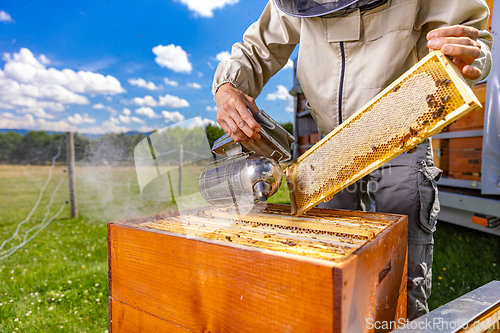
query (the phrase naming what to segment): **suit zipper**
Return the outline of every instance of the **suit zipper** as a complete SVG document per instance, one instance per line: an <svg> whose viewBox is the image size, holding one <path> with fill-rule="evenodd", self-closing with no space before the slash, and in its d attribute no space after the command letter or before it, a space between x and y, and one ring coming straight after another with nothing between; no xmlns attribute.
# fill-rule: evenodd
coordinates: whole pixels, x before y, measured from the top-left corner
<svg viewBox="0 0 500 333"><path fill-rule="evenodd" d="M338 103L339 126L342 122L342 99L343 89L345 70L345 55L344 42L340 42L341 59L342 63L340 81L339 89L338 102Z"/></svg>

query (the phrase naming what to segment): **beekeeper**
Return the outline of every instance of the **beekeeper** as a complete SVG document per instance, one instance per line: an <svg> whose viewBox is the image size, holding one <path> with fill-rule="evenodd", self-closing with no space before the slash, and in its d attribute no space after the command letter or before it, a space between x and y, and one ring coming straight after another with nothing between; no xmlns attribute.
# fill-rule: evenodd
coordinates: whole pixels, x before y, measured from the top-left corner
<svg viewBox="0 0 500 333"><path fill-rule="evenodd" d="M296 45L300 44L297 66L297 77L308 102L308 107L318 126L321 136L326 135L365 104L427 54L429 49L438 50L451 57L471 86L484 78L490 72L492 36L485 30L489 13L486 2L475 0L341 0L334 1L310 0L270 0L258 21L251 25L244 34L243 43L234 43L231 58L220 63L214 77L213 92L217 107L217 120L226 133L239 142L258 139L260 128L250 114L259 111L254 101L270 78L285 65ZM428 312L427 300L431 291L433 238L439 206L436 184L441 172L433 163L430 141L426 140L411 154L402 154L360 181L334 196L324 207L357 210L365 210L408 215L408 318L412 320Z"/></svg>

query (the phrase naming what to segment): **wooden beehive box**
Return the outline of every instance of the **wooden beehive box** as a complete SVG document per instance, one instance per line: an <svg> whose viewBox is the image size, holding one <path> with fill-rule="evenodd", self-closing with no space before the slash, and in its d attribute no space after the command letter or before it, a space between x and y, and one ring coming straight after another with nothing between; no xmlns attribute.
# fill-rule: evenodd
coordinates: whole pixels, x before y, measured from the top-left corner
<svg viewBox="0 0 500 333"><path fill-rule="evenodd" d="M108 228L109 256L109 306L110 332L316 332L371 332L369 323L376 321L395 321L406 316L406 302L407 220L405 216L324 209L313 209L301 217L292 217L289 206L279 205L255 206L251 213L239 218L222 210L207 208L169 215L165 214L109 223Z"/></svg>

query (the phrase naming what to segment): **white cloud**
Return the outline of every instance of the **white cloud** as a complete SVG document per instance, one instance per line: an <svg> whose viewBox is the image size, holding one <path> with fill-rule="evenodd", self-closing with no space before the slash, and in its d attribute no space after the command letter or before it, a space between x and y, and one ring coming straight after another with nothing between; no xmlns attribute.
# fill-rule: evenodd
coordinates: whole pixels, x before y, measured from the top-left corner
<svg viewBox="0 0 500 333"><path fill-rule="evenodd" d="M156 129L153 127L149 127L151 126L143 125L145 126L141 126L138 130L139 132L144 133L152 132L152 131Z"/></svg>
<svg viewBox="0 0 500 333"><path fill-rule="evenodd" d="M158 102L151 96L147 95L143 97L145 98L136 97L132 100L134 104L141 106L148 106L153 107L158 106Z"/></svg>
<svg viewBox="0 0 500 333"><path fill-rule="evenodd" d="M126 115L119 115L118 118L120 122L128 124L132 122L139 123L145 123L145 121L144 120L134 116L131 117Z"/></svg>
<svg viewBox="0 0 500 333"><path fill-rule="evenodd" d="M204 118L202 122L205 127L209 125L210 123L210 125L220 127L216 121L206 118Z"/></svg>
<svg viewBox="0 0 500 333"><path fill-rule="evenodd" d="M29 91L25 90L27 94L31 94L31 96L51 100L56 101L65 104L87 104L89 103L87 98L83 96L74 93L61 86L57 85L41 85L37 87L33 86L29 87Z"/></svg>
<svg viewBox="0 0 500 333"><path fill-rule="evenodd" d="M141 123L145 123L145 121L144 120L134 116L132 116L131 119L132 122Z"/></svg>
<svg viewBox="0 0 500 333"><path fill-rule="evenodd" d="M110 119L105 121L99 126L81 129L79 129L79 132L83 133L94 134L103 134L111 132L116 133L125 133L129 131L130 131L130 129L126 127L117 125L119 122L117 118L110 117Z"/></svg>
<svg viewBox="0 0 500 333"><path fill-rule="evenodd" d="M108 132L121 133L125 133L129 131L130 129L126 127L122 126L118 126L114 121L108 120L103 122L103 124L99 127L94 130L97 132L104 133Z"/></svg>
<svg viewBox="0 0 500 333"><path fill-rule="evenodd" d="M166 111L162 111L162 115L165 122L170 122L175 123L186 120L185 119L185 118L182 114L177 111L170 112Z"/></svg>
<svg viewBox="0 0 500 333"><path fill-rule="evenodd" d="M161 106L165 106L175 108L189 107L189 103L184 99L179 98L179 97L167 94L164 96L160 96L159 99L159 105Z"/></svg>
<svg viewBox="0 0 500 333"><path fill-rule="evenodd" d="M104 109L108 111L113 115L116 115L118 113L115 109L110 106L106 106L101 103L97 103L99 104L95 104L91 107L94 109Z"/></svg>
<svg viewBox="0 0 500 333"><path fill-rule="evenodd" d="M217 61L220 61L218 62L229 59L231 55L230 52L226 51L223 51L219 53L216 56Z"/></svg>
<svg viewBox="0 0 500 333"><path fill-rule="evenodd" d="M85 71L76 72L70 69L66 69L58 70L54 68L46 68L45 65L38 61L30 50L26 48L21 48L19 53L4 53L2 60L6 62L4 69L5 77L20 82L38 86L43 85L57 85L74 93L97 94L116 94L125 92L120 83L116 78L110 75L105 76L101 74Z"/></svg>
<svg viewBox="0 0 500 333"><path fill-rule="evenodd" d="M289 93L287 88L286 87L282 85L278 85L275 92L274 93L270 93L266 96L266 100L277 101L275 100L280 100L284 101L285 105L284 108L286 112L293 112L293 96Z"/></svg>
<svg viewBox="0 0 500 333"><path fill-rule="evenodd" d="M69 131L92 134L102 134L111 132L118 133L122 132L124 133L129 131L129 128L119 125L118 119L112 117L108 120L104 121L101 125L88 128L81 128L71 124L65 120L55 121L51 121L41 118L37 119L30 114L27 114L20 117L8 112L0 112L0 128L11 129L41 130L63 132Z"/></svg>
<svg viewBox="0 0 500 333"><path fill-rule="evenodd" d="M213 120L206 118L196 117L191 119L187 127L191 129L191 128L204 126L205 127L209 125L221 127L217 124L217 122Z"/></svg>
<svg viewBox="0 0 500 333"><path fill-rule="evenodd" d="M236 3L240 0L178 0L183 4L187 5L190 10L194 12L198 15L206 17L213 17L213 10L222 8L227 5L231 5Z"/></svg>
<svg viewBox="0 0 500 333"><path fill-rule="evenodd" d="M164 96L160 96L158 101L151 96L147 95L142 98L138 97L133 98L132 102L136 105L141 106L148 106L150 107L163 106L175 108L185 107L189 107L189 103L184 99L178 97L167 94Z"/></svg>
<svg viewBox="0 0 500 333"><path fill-rule="evenodd" d="M69 124L64 120L53 122L45 120L47 119L39 118L37 119L30 114L28 114L21 116L16 116L11 113L5 112L0 114L0 128L11 129L43 130L48 131L55 131L59 132L72 131L78 131L78 128L74 126Z"/></svg>
<svg viewBox="0 0 500 333"><path fill-rule="evenodd" d="M188 129L192 129L196 127L200 127L204 126L205 127L209 125L210 124L211 125L220 127L216 122L207 118L195 117L184 121L179 122L169 126L170 127L176 127Z"/></svg>
<svg viewBox="0 0 500 333"><path fill-rule="evenodd" d="M9 14L2 10L0 10L0 22L11 22L15 21L11 18L10 14Z"/></svg>
<svg viewBox="0 0 500 333"><path fill-rule="evenodd" d="M178 86L178 82L177 81L169 80L168 78L164 78L165 85L166 84L172 86Z"/></svg>
<svg viewBox="0 0 500 333"><path fill-rule="evenodd" d="M145 88L152 91L157 90L159 90L163 88L162 86L156 86L153 82L149 81L148 82L141 78L136 78L138 79L129 79L128 82L132 85L143 88Z"/></svg>
<svg viewBox="0 0 500 333"><path fill-rule="evenodd" d="M18 98L10 100L10 107L4 107L7 108L16 108L17 110L19 113L22 110L27 111L23 113L29 112L29 110L41 109L55 111L63 111L66 109L62 103L56 102L40 101L34 98L25 97L23 98ZM21 107L24 109L20 109L16 107ZM1 88L1 83L0 86Z"/></svg>
<svg viewBox="0 0 500 333"><path fill-rule="evenodd" d="M37 123L37 124L36 128L41 129L47 131L51 131L64 132L71 131L75 132L78 131L78 128L74 126L63 120L53 122L44 120L46 119L36 119Z"/></svg>
<svg viewBox="0 0 500 333"><path fill-rule="evenodd" d="M91 103L85 94L117 94L125 91L118 80L111 76L105 76L96 73L80 71L76 72L70 69L58 70L54 68L49 68L45 66L51 62L45 55L41 54L36 58L28 48L21 48L18 53L3 53L2 59L5 63L4 68L0 70L0 109L12 109L19 113L30 113L38 117L50 119L55 117L50 112L64 111L67 105L75 104L82 105ZM111 112L115 111L111 108L107 108Z"/></svg>
<svg viewBox="0 0 500 333"><path fill-rule="evenodd" d="M50 60L43 54L39 55L38 59L42 64L46 65L50 64Z"/></svg>
<svg viewBox="0 0 500 333"><path fill-rule="evenodd" d="M131 115L131 113L130 109L126 108L123 108L123 114L127 116Z"/></svg>
<svg viewBox="0 0 500 333"><path fill-rule="evenodd" d="M292 69L294 68L294 64L292 60L290 59L288 59L287 64L282 68L285 69Z"/></svg>
<svg viewBox="0 0 500 333"><path fill-rule="evenodd" d="M166 46L160 45L153 47L152 51L156 56L155 61L162 67L166 67L176 72L190 73L192 69L192 66L188 59L187 53L183 50L181 46L176 46L173 44Z"/></svg>
<svg viewBox="0 0 500 333"><path fill-rule="evenodd" d="M152 119L156 118L160 118L162 116L160 116L154 112L154 110L149 107L142 107L137 109L136 108L135 113L142 115Z"/></svg>
<svg viewBox="0 0 500 333"><path fill-rule="evenodd" d="M51 119L55 118L54 116L46 112L45 111L43 108L39 107L34 107L36 108L31 108L19 109L18 108L17 113L28 113L34 115L35 117L42 118Z"/></svg>
<svg viewBox="0 0 500 333"><path fill-rule="evenodd" d="M202 88L201 85L195 82L191 83L188 83L187 86L195 89L200 89Z"/></svg>
<svg viewBox="0 0 500 333"><path fill-rule="evenodd" d="M282 85L278 85L276 88L276 90L274 93L270 93L266 96L266 100L272 100L270 101L281 100L286 100L293 99L293 96L289 93L287 88L286 87Z"/></svg>
<svg viewBox="0 0 500 333"><path fill-rule="evenodd" d="M90 116L88 114L84 114L83 116L78 113L76 113L72 116L70 116L67 118L70 123L77 125L87 123L95 123L96 119L92 117L88 117Z"/></svg>
<svg viewBox="0 0 500 333"><path fill-rule="evenodd" d="M217 110L217 106L207 106L206 109L207 111L216 112Z"/></svg>
<svg viewBox="0 0 500 333"><path fill-rule="evenodd" d="M76 94L59 85L53 84L41 84L37 85L29 83L22 83L8 77L4 71L0 70L0 99L5 108L14 108L21 106L39 107L46 108L56 111L63 111L65 108L63 104L89 104L88 99L84 96ZM5 105L9 105L11 107L5 107ZM8 63L4 66L7 67Z"/></svg>
<svg viewBox="0 0 500 333"><path fill-rule="evenodd" d="M119 115L118 118L122 123L126 123L127 124L131 122L131 120L129 116L121 115Z"/></svg>

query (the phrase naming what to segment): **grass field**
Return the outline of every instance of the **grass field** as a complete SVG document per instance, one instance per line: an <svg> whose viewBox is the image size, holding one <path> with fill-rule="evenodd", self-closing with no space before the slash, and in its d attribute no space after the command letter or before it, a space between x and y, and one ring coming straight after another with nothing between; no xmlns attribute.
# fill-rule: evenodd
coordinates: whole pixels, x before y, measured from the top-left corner
<svg viewBox="0 0 500 333"><path fill-rule="evenodd" d="M108 285L107 276L107 222L123 218L154 214L166 210L162 203L144 201L140 198L134 167L103 167L77 167L77 194L80 218L70 219L69 206L64 203L68 200L68 186L64 167L55 167L38 207L29 220L21 225L19 235L4 245L0 252L0 332L103 332L107 330L108 317L107 306ZM0 244L13 235L19 222L26 219L39 197L40 190L48 178L49 166L0 166ZM62 213L57 217L31 241L7 258L2 258L21 242L27 229L41 225L50 199L61 180L63 181L58 191L54 196L46 222L63 207Z"/></svg>
<svg viewBox="0 0 500 333"><path fill-rule="evenodd" d="M0 261L0 332L101 332L107 330L107 258L106 225L103 220L90 220L85 217L74 219L68 218L70 214L65 202L68 198L68 190L67 181L65 180L54 198L49 217L53 216L62 205L66 206L60 215L55 219L29 243L7 258ZM47 178L49 167L0 166L0 241L2 242L12 236L19 222L25 220L38 198L40 190ZM40 224L47 210L46 208L50 198L61 178L66 179L62 167L56 167L38 208L27 222L21 226L19 235L3 247L0 254L21 243L23 234L30 228Z"/></svg>
<svg viewBox="0 0 500 333"><path fill-rule="evenodd" d="M500 237L446 223L439 223L435 235L432 294L429 301L431 310L440 306L493 280L500 280Z"/></svg>
<svg viewBox="0 0 500 333"><path fill-rule="evenodd" d="M154 214L170 209L165 204L144 200L140 197L134 167L77 167L77 183L80 218L70 219L69 207L65 203L68 198L68 189L64 167L54 167L53 174L38 207L29 220L20 227L19 235L0 249L0 332L105 332L108 328L107 297L108 293L107 274L107 262L106 223L113 220ZM431 309L439 306L500 276L500 238L447 224L441 223L435 236L433 291L430 301ZM47 179L49 166L0 166L0 244L12 236L20 222L26 219L38 199L40 190ZM50 198L62 179L62 184L55 195L45 222L51 218L63 207L61 213L31 241L10 256L5 257L15 246L20 244L26 231L39 225L44 219ZM183 193L187 194L197 185L198 167L183 170ZM287 189L283 187L270 201L278 203L288 203Z"/></svg>

